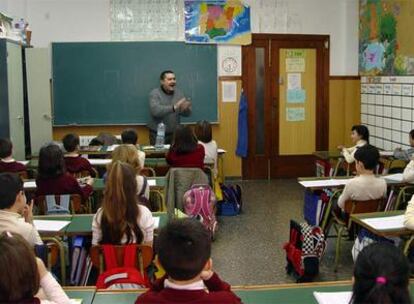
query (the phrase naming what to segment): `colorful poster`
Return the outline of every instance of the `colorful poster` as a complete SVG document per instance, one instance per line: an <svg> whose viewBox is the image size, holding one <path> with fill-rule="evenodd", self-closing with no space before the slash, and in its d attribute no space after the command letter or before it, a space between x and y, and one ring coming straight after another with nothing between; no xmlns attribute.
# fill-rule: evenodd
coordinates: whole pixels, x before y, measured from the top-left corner
<svg viewBox="0 0 414 304"><path fill-rule="evenodd" d="M185 0L185 41L188 43L207 43L230 44L247 45L251 43L250 7L242 3L238 0L208 0L204 1L196 0Z"/></svg>
<svg viewBox="0 0 414 304"><path fill-rule="evenodd" d="M305 108L301 107L297 108L286 108L286 120L290 122L294 122L303 121L305 120Z"/></svg>
<svg viewBox="0 0 414 304"><path fill-rule="evenodd" d="M288 89L287 92L287 103L304 103L306 99L306 91L303 89Z"/></svg>

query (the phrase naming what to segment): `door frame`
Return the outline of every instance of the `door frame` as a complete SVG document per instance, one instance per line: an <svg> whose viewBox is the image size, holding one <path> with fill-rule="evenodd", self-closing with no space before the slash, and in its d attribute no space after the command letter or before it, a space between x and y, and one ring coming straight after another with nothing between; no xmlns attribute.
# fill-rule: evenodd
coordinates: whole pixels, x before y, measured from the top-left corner
<svg viewBox="0 0 414 304"><path fill-rule="evenodd" d="M265 137L265 152L264 157L267 157L268 161L266 165L268 168L268 178L306 176L314 174L314 164L315 158L311 155L304 155L282 156L278 156L279 145L274 143L279 143L279 126L278 122L279 112L279 54L271 50L273 43L278 42L277 48L312 48L316 49L317 78L316 81L316 140L315 144L316 150L327 150L329 143L329 53L330 35L277 34L252 34L252 41L266 41L268 45L265 49L267 52L265 60L266 70L265 80L270 80L270 84L265 87L265 109L266 117L270 116L265 123L266 130L270 130L270 135ZM249 125L254 122L255 106L255 93L252 89L249 80L249 76L253 73L252 68L247 59L248 52L253 48L247 46L242 48L243 60L243 72L242 77L244 90L248 99L249 107L249 113L248 115ZM243 178L257 178L257 167L258 163L254 164L252 159L248 157L242 160L242 174ZM249 127L249 151L254 151L253 141L255 136L254 132L255 128ZM271 108L270 115L266 110Z"/></svg>

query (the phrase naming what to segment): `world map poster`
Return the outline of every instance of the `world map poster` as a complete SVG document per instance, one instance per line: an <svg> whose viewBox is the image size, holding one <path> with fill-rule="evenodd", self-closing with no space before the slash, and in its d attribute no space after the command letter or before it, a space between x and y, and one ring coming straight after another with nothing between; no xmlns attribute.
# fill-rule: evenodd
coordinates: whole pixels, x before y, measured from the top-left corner
<svg viewBox="0 0 414 304"><path fill-rule="evenodd" d="M247 45L251 43L250 7L237 0L210 0L205 1L185 0L185 41L189 43L206 43L229 44Z"/></svg>

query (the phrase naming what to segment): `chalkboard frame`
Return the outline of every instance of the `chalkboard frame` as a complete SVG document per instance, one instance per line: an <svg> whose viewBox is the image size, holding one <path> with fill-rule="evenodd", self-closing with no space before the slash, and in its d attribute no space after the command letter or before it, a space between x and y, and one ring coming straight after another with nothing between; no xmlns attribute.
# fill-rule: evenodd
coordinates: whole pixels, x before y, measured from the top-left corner
<svg viewBox="0 0 414 304"><path fill-rule="evenodd" d="M94 126L117 125L146 125L150 118L148 103L148 97L150 90L159 86L159 73L163 70L174 70L177 77L177 86L183 91L185 96L191 97L193 104L193 113L189 118L183 117L181 121L185 123L193 123L203 118L213 123L218 123L219 112L218 105L217 46L213 45L205 45L187 44L181 42L59 42L52 44L52 92L53 126ZM128 86L134 87L134 85L125 80L122 69L129 73L135 84L146 82L146 87L140 90L138 94L140 99L136 101L130 96L125 97L122 105L127 115L132 115L131 109L136 110L134 106L144 105L145 110L140 112L136 119L129 117L125 119L116 116L123 114L114 107L109 109L111 117L107 116L100 118L99 113L106 105L92 102L87 103L88 98L93 98L95 94L104 94L107 87L98 82L94 84L96 89L88 93L85 88L75 87L88 83L82 78L93 79L89 73L105 73L109 71L104 78L114 91L124 88L124 91L136 93L133 89L125 90ZM130 57L138 50L147 50L146 56L139 57L136 64L140 66L160 59L159 67L155 66L147 79L138 79L142 73L130 63L135 57ZM92 52L100 52L103 62L108 66L103 66L94 61L98 56ZM98 114L91 120L89 104L97 110ZM125 56L109 56L109 50L115 52L125 52ZM119 60L120 70L111 69L115 63L110 61ZM82 92L92 95L83 99L78 97ZM101 102L111 102L110 98ZM185 66L182 62L193 64ZM82 75L79 80L76 75ZM112 77L112 82L106 79ZM84 108L84 113L78 110ZM81 100L76 102L72 100ZM131 59L126 62L127 58Z"/></svg>

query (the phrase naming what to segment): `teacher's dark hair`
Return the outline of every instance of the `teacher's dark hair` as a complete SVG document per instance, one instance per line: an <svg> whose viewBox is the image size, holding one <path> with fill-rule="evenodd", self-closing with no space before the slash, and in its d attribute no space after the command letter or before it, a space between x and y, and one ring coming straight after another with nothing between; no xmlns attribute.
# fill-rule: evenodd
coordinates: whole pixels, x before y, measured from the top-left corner
<svg viewBox="0 0 414 304"><path fill-rule="evenodd" d="M160 80L164 80L166 76L166 74L176 74L171 70L167 70L163 71L160 75Z"/></svg>
<svg viewBox="0 0 414 304"><path fill-rule="evenodd" d="M171 150L179 154L184 154L192 152L196 150L198 143L196 138L190 126L186 125L178 125L174 134L174 139L172 147L171 145Z"/></svg>

